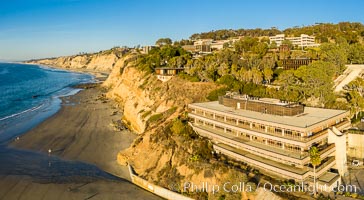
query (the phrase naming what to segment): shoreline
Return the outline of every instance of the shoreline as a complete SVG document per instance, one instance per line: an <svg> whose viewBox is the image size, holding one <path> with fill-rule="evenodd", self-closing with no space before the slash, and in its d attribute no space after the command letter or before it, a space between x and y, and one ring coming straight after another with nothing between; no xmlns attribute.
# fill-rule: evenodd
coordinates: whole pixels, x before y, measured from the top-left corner
<svg viewBox="0 0 364 200"><path fill-rule="evenodd" d="M82 73L87 74L93 76L94 80L98 81L96 82L101 82L105 81L110 73L110 72L99 71L95 70L88 70L80 68L65 68L52 65L48 65L36 63L30 63L26 61L22 61L24 62L14 62L16 63L28 65L37 65L43 67L54 69L77 73Z"/></svg>
<svg viewBox="0 0 364 200"><path fill-rule="evenodd" d="M109 199L119 199L123 198L138 199L160 199L159 197L142 189L130 182L129 168L118 165L116 161L117 153L121 150L129 147L135 138L135 134L127 130L119 131L115 131L111 123L121 119L119 109L114 107L114 103L110 100L103 98L103 93L100 85L102 81L96 77L100 81L97 83L89 83L90 87L87 84L74 86L75 89L80 87L83 89L76 94L69 96L61 97L61 107L57 112L34 127L30 130L25 132L20 135L18 140L10 140L7 146L9 149L30 151L46 155L51 148L51 155L67 161L79 161L91 164L106 172L122 179L121 181L109 180L82 180L86 178L80 178L80 182L89 185L94 185L93 188L98 191L97 197L103 196ZM53 199L57 192L70 195L69 197L79 199L84 199L88 197L83 194L82 198L78 198L82 192L74 192L69 189L73 187L78 187L79 183L73 183L61 184L52 182L45 184L48 187L42 187L45 185L36 182L30 177L26 175L0 174L0 187L0 199L12 199L12 197L31 199L37 199L45 197L44 199ZM28 193L23 194L24 188L15 187L18 185L27 185L26 188L31 188ZM14 187L9 188L5 186L7 182L14 183ZM34 192L41 194L43 196L28 196ZM20 192L22 196L13 195ZM49 192L51 187L55 192ZM79 71L77 73L87 73ZM70 70L59 68L66 71Z"/></svg>
<svg viewBox="0 0 364 200"><path fill-rule="evenodd" d="M81 151L87 149L79 149L76 145L81 145L90 150L99 148L106 153L114 148L115 154L112 158L116 161L116 155L118 151L128 147L137 135L127 130L123 131L115 131L111 125L112 121L116 121L120 119L119 113L117 108L113 108L112 102L103 98L100 87L93 84L90 88L85 88L74 95L61 97L61 109L56 113L39 124L30 130L22 134L18 140L10 141L9 146L21 149L27 149L44 153L47 153L50 148L53 155L70 160L84 161L95 165L108 172L122 177L127 179L129 177L116 173L117 170L110 167L104 169L100 166L104 165L101 159L105 159L105 155L98 155L99 157L93 158L92 156ZM120 149L112 145L113 140L120 143ZM98 138L103 141L92 141L90 137ZM90 152L95 156L98 152ZM87 143L82 141L87 139ZM114 112L119 114L112 115ZM91 143L96 142L96 144Z"/></svg>
<svg viewBox="0 0 364 200"><path fill-rule="evenodd" d="M54 115L61 109L62 97L75 95L76 94L83 89L77 86L85 84L99 83L101 80L89 73L75 72L60 69L59 71L71 74L75 74L85 76L85 80L81 80L76 83L65 85L56 90L50 92L50 93L38 95L38 93L34 93L32 97L29 97L29 93L27 97L19 97L20 101L24 98L33 98L36 102L39 96L42 100L35 105L35 106L22 109L9 114L0 119L0 145L6 145L18 136L22 135L28 131L34 128L41 123ZM31 65L32 67L47 71L54 69L58 70L58 69L51 67L33 64L30 64L18 62L2 62L4 63L24 65ZM17 99L12 101L19 101Z"/></svg>

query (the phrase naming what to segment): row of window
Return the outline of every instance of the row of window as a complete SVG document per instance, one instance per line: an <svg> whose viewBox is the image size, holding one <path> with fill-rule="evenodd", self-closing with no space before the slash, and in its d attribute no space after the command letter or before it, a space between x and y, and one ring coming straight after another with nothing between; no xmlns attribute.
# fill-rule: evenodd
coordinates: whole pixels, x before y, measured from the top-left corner
<svg viewBox="0 0 364 200"><path fill-rule="evenodd" d="M227 128L217 125L215 125L215 130L222 132L223 132L232 136L235 136L247 139L253 141L268 145L273 147L282 148L283 148L283 146L282 142L257 136L250 135L247 133L241 132ZM301 152L301 148L299 146L295 145L287 144L283 144L285 145L284 149L289 151L296 152ZM205 121L199 119L195 122L200 125L205 126L209 128L214 128L214 126L213 124L208 122L203 122Z"/></svg>
<svg viewBox="0 0 364 200"><path fill-rule="evenodd" d="M261 124L245 120L237 119L230 117L212 113L213 112L204 111L197 109L195 109L195 113L202 116L219 121L224 122L244 128L247 128L260 131L261 132L266 132L281 136L283 131L281 128L277 127L268 126ZM301 132L299 132L295 130L284 129L284 134L289 137L295 138L299 138L305 135Z"/></svg>

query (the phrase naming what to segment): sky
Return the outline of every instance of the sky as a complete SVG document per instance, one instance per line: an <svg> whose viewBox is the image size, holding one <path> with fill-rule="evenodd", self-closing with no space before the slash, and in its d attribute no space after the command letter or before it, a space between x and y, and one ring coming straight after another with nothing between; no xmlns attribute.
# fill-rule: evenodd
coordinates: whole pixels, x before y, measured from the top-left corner
<svg viewBox="0 0 364 200"><path fill-rule="evenodd" d="M82 52L95 52L119 46L153 45L158 38L168 37L174 40L186 39L194 33L205 32L221 29L258 28L269 28L274 26L281 30L295 26L312 25L318 22L338 23L342 21L359 22L364 23L364 15L362 11L364 7L364 1L356 0L307 0L303 1L281 0L187 0L0 0L0 60L17 61L38 58L42 58L76 54Z"/></svg>

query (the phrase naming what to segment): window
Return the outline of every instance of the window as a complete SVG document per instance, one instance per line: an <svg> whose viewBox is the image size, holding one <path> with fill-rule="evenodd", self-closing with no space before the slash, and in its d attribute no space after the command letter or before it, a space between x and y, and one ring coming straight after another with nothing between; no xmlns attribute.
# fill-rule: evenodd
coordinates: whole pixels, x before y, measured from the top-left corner
<svg viewBox="0 0 364 200"><path fill-rule="evenodd" d="M292 136L292 131L290 130L285 130L285 135L290 136Z"/></svg>
<svg viewBox="0 0 364 200"><path fill-rule="evenodd" d="M273 127L268 127L268 132L273 133L275 133L275 128Z"/></svg>
<svg viewBox="0 0 364 200"><path fill-rule="evenodd" d="M211 118L213 118L213 113L211 112L205 111L205 116Z"/></svg>
<svg viewBox="0 0 364 200"><path fill-rule="evenodd" d="M300 147L296 146L294 148L295 151L299 152L301 150Z"/></svg>
<svg viewBox="0 0 364 200"><path fill-rule="evenodd" d="M230 123L236 124L236 119L228 117L226 117L226 121Z"/></svg>
<svg viewBox="0 0 364 200"><path fill-rule="evenodd" d="M220 115L215 115L215 117L217 120L224 121L224 116Z"/></svg>
<svg viewBox="0 0 364 200"><path fill-rule="evenodd" d="M205 126L212 127L213 127L213 124L208 122L205 122Z"/></svg>
<svg viewBox="0 0 364 200"><path fill-rule="evenodd" d="M220 126L216 125L215 127L216 129L224 131L224 128Z"/></svg>
<svg viewBox="0 0 364 200"><path fill-rule="evenodd" d="M293 131L292 130L293 137L297 138L300 137L301 137L301 132Z"/></svg>

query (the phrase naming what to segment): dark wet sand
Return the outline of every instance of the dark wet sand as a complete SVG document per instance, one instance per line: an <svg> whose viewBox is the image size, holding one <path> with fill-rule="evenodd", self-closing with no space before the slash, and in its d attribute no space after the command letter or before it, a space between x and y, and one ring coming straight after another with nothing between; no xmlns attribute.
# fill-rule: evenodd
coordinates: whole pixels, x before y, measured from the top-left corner
<svg viewBox="0 0 364 200"><path fill-rule="evenodd" d="M51 156L55 156L64 159L72 161L81 161L95 165L102 170L122 178L126 180L116 180L105 178L72 177L69 181L63 181L59 182L55 176L54 180L48 177L45 183L31 176L13 173L0 175L0 199L160 199L160 198L126 181L129 177L129 173L126 167L119 166L116 162L117 152L128 147L136 136L128 131L115 131L110 124L113 120L118 120L121 116L120 114L112 115L113 112L119 110L112 107L112 102L97 98L101 93L100 89L96 88L90 88L82 91L76 95L64 98L62 109L55 115L45 121L32 130L21 136L19 140L14 141L9 145L18 149L27 149L42 153L47 155L50 148L52 151ZM53 166L58 163L52 163Z"/></svg>

